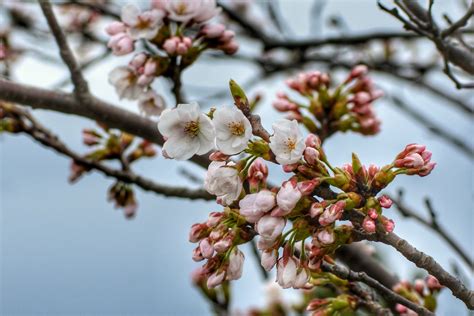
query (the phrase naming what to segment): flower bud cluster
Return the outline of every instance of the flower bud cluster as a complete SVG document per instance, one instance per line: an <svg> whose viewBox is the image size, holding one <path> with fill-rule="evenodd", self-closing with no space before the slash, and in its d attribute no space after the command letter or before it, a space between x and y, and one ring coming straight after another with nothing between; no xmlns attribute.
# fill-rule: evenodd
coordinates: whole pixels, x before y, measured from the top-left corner
<svg viewBox="0 0 474 316"><path fill-rule="evenodd" d="M277 92L277 98L272 105L279 111L287 113L287 117L301 122L310 132L318 134L324 139L338 131L345 132L349 130L366 135L372 135L378 133L380 124L373 109L372 103L382 95L381 91L374 88L372 81L367 75L367 66L361 65L354 67L344 82L332 88L329 74L316 71L301 73L286 82L289 88L295 91L305 99L306 103L297 102L283 92Z"/></svg>
<svg viewBox="0 0 474 316"><path fill-rule="evenodd" d="M437 279L433 275L429 275L424 279L417 279L412 283L406 281L402 281L398 283L393 287L393 291L409 300L426 308L431 311L435 310L437 303L436 304L437 296L442 288L442 287ZM413 316L417 315L415 312L403 305L397 304L395 308L397 312L401 315L406 316Z"/></svg>
<svg viewBox="0 0 474 316"><path fill-rule="evenodd" d="M134 4L123 6L121 14L121 20L110 23L106 28L106 32L110 37L108 46L116 56L126 55L136 52L128 66L120 66L114 69L109 75L109 81L115 88L119 97L131 100L138 100L140 112L147 116L159 116L165 107L163 98L153 89L152 84L155 78L162 76L176 80L176 76L195 61L205 49L215 49L220 50L227 54L234 54L238 49L238 45L234 38L234 32L226 29L225 25L217 24L210 24L209 21L219 13L215 0L155 0L148 10L142 11ZM136 45L138 41L146 41L146 46L154 49L147 49L147 54L140 52L142 45ZM199 32L194 30L199 26Z"/></svg>

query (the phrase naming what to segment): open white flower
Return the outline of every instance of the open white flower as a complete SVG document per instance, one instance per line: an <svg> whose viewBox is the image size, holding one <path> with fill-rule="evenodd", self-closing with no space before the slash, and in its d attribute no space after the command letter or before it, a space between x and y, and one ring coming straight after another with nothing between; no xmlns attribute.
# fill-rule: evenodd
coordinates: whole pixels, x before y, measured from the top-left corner
<svg viewBox="0 0 474 316"><path fill-rule="evenodd" d="M220 8L217 8L215 0L154 0L153 4L155 8L166 11L168 14L168 18L174 21L179 22L188 23L189 21L193 21L197 23L202 23L212 18L220 12Z"/></svg>
<svg viewBox="0 0 474 316"><path fill-rule="evenodd" d="M166 106L163 97L155 92L155 91L150 89L146 92L140 95L139 100L138 106L141 113L149 117L158 116L162 113Z"/></svg>
<svg viewBox="0 0 474 316"><path fill-rule="evenodd" d="M190 158L195 154L202 155L214 148L215 133L213 124L208 116L200 112L199 105L194 102L190 104L179 104L175 109L168 109L163 112L158 123L158 128L161 134L167 139L163 147L168 157L180 160L186 160Z"/></svg>
<svg viewBox="0 0 474 316"><path fill-rule="evenodd" d="M213 121L216 131L216 141L218 149L223 153L229 155L237 154L246 148L249 140L252 135L252 128L249 121L240 110L233 108L228 107L224 108L220 108L216 110L213 117Z"/></svg>
<svg viewBox="0 0 474 316"><path fill-rule="evenodd" d="M205 189L210 193L218 197L224 205L229 205L236 200L237 200L241 193L243 186L237 170L234 166L226 164L225 162L219 161L213 161L209 165L204 184Z"/></svg>
<svg viewBox="0 0 474 316"><path fill-rule="evenodd" d="M115 86L116 91L120 98L121 99L125 99L134 100L138 98L143 91L143 87L139 86L137 82L138 78L137 74L134 70L129 67L125 66L119 66L111 71L109 75L109 83Z"/></svg>
<svg viewBox="0 0 474 316"><path fill-rule="evenodd" d="M277 162L283 165L292 164L300 160L305 148L304 140L301 134L296 120L290 120L282 119L277 121L272 125L274 132L273 136L270 137L270 142L269 146L276 157Z"/></svg>
<svg viewBox="0 0 474 316"><path fill-rule="evenodd" d="M142 12L140 10L137 6L132 4L128 4L122 8L121 19L128 27L128 31L130 35L133 39L138 39L142 38L149 39L153 39L157 34L159 29L163 22L164 12L157 10L153 10Z"/></svg>

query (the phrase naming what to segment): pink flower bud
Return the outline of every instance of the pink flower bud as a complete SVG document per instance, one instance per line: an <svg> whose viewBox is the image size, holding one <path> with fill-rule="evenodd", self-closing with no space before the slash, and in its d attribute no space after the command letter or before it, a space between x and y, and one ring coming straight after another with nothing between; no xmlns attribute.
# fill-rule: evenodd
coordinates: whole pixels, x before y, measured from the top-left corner
<svg viewBox="0 0 474 316"><path fill-rule="evenodd" d="M193 250L192 260L198 262L204 260L204 257L203 257L199 246L197 247Z"/></svg>
<svg viewBox="0 0 474 316"><path fill-rule="evenodd" d="M395 309L398 313L402 314L407 312L408 310L408 308L403 305L397 303L395 307Z"/></svg>
<svg viewBox="0 0 474 316"><path fill-rule="evenodd" d="M267 250L273 248L274 248L276 242L275 240L267 239L261 237L261 238L258 239L257 244L257 248L260 250Z"/></svg>
<svg viewBox="0 0 474 316"><path fill-rule="evenodd" d="M365 231L369 233L374 233L376 230L376 226L375 222L372 218L368 217L365 217L363 221L362 226Z"/></svg>
<svg viewBox="0 0 474 316"><path fill-rule="evenodd" d="M211 212L209 215L207 222L206 221L207 226L212 228L217 226L220 222L224 215L224 213L220 212Z"/></svg>
<svg viewBox="0 0 474 316"><path fill-rule="evenodd" d="M393 232L395 225L394 221L383 216L381 218L382 225L383 223L384 229L388 232Z"/></svg>
<svg viewBox="0 0 474 316"><path fill-rule="evenodd" d="M266 215L260 218L256 224L255 229L259 235L263 238L270 240L275 240L282 232L286 224L286 220L281 217L275 217L270 215Z"/></svg>
<svg viewBox="0 0 474 316"><path fill-rule="evenodd" d="M343 213L345 205L345 201L337 201L336 203L326 208L319 218L319 223L324 226L331 224L337 220L340 219Z"/></svg>
<svg viewBox="0 0 474 316"><path fill-rule="evenodd" d="M289 173L293 172L299 165L298 163L293 163L295 164L291 164L283 165L282 168L284 172Z"/></svg>
<svg viewBox="0 0 474 316"><path fill-rule="evenodd" d="M198 242L198 241L206 236L207 236L207 229L208 229L207 225L198 223L192 225L189 236L189 241L193 243Z"/></svg>
<svg viewBox="0 0 474 316"><path fill-rule="evenodd" d="M312 193L315 189L320 183L319 179L315 178L315 179L303 181L298 183L297 186L303 196L311 195Z"/></svg>
<svg viewBox="0 0 474 316"><path fill-rule="evenodd" d="M416 279L414 283L414 288L422 297L423 295L425 284L424 280L420 279Z"/></svg>
<svg viewBox="0 0 474 316"><path fill-rule="evenodd" d="M323 245L329 245L335 242L335 236L333 230L329 228L327 228L318 232L316 236L317 236L317 240Z"/></svg>
<svg viewBox="0 0 474 316"><path fill-rule="evenodd" d="M200 241L199 246L201 253L203 257L208 259L211 258L214 252L214 249L210 242L209 238L205 238Z"/></svg>
<svg viewBox="0 0 474 316"><path fill-rule="evenodd" d="M312 147L306 147L305 151L304 152L304 158L307 163L312 166L313 166L317 165L319 158L319 151Z"/></svg>
<svg viewBox="0 0 474 316"><path fill-rule="evenodd" d="M276 250L272 249L262 252L261 257L261 264L263 268L267 271L270 271L275 265L277 261L278 252Z"/></svg>
<svg viewBox="0 0 474 316"><path fill-rule="evenodd" d="M219 151L215 151L210 154L209 159L212 161L227 161L229 158L229 156Z"/></svg>
<svg viewBox="0 0 474 316"><path fill-rule="evenodd" d="M220 42L225 42L223 43L230 42L235 36L235 32L230 30L225 30L219 39Z"/></svg>
<svg viewBox="0 0 474 316"><path fill-rule="evenodd" d="M126 27L124 23L116 21L115 21L113 22L112 22L106 26L105 30L107 33L107 34L112 36L120 33L124 33L126 29Z"/></svg>
<svg viewBox="0 0 474 316"><path fill-rule="evenodd" d="M247 221L253 223L259 220L264 214L272 209L275 205L275 194L268 190L261 190L260 192L246 195L239 203L240 210L239 211L241 215L245 217Z"/></svg>
<svg viewBox="0 0 474 316"><path fill-rule="evenodd" d="M277 281L280 286L285 289L288 288L293 287L295 283L298 272L298 262L295 258L291 257L289 258L282 258L278 260L277 271Z"/></svg>
<svg viewBox="0 0 474 316"><path fill-rule="evenodd" d="M362 91L355 94L352 100L355 104L360 105L364 105L370 102L371 102L372 98L370 94L364 91Z"/></svg>
<svg viewBox="0 0 474 316"><path fill-rule="evenodd" d="M221 239L214 244L214 250L218 253L223 253L225 252L232 246L233 242L233 236L231 235L227 235L227 236Z"/></svg>
<svg viewBox="0 0 474 316"><path fill-rule="evenodd" d="M233 40L220 47L223 51L224 53L228 55L232 55L236 53L237 52L239 48L239 44L235 41Z"/></svg>
<svg viewBox="0 0 474 316"><path fill-rule="evenodd" d="M312 204L309 211L311 217L314 218L322 214L326 205L326 201L322 201L321 203L317 202L312 203Z"/></svg>
<svg viewBox="0 0 474 316"><path fill-rule="evenodd" d="M236 248L234 248L231 253L229 257L229 264L227 269L226 278L228 280L236 280L240 278L242 274L244 261L245 258L243 253L241 251Z"/></svg>
<svg viewBox="0 0 474 316"><path fill-rule="evenodd" d="M370 208L367 212L368 216L372 219L374 220L378 218L378 214L376 210L374 208Z"/></svg>
<svg viewBox="0 0 474 316"><path fill-rule="evenodd" d="M125 55L132 52L134 49L134 42L127 34L123 33L119 33L113 36L112 36L107 45L108 47L112 49L113 54L117 55L118 56Z"/></svg>
<svg viewBox="0 0 474 316"><path fill-rule="evenodd" d="M365 65L361 65L363 64L355 66L353 69L352 69L348 78L346 81L347 82L353 79L358 78L362 76L365 76L368 72L368 67Z"/></svg>
<svg viewBox="0 0 474 316"><path fill-rule="evenodd" d="M441 289L442 287L437 278L431 275L428 275L425 280L427 287L430 291L437 291Z"/></svg>
<svg viewBox="0 0 474 316"><path fill-rule="evenodd" d="M221 37L226 29L224 25L222 24L205 24L201 29L201 34L205 37L209 39L215 39Z"/></svg>
<svg viewBox="0 0 474 316"><path fill-rule="evenodd" d="M278 192L276 198L277 204L282 211L288 214L292 211L302 196L301 192L297 189L296 183L292 183L292 181L286 181L282 186Z"/></svg>
<svg viewBox="0 0 474 316"><path fill-rule="evenodd" d="M209 288L213 288L219 285L223 282L225 275L225 271L217 271L212 274L209 277L207 281L207 287Z"/></svg>
<svg viewBox="0 0 474 316"><path fill-rule="evenodd" d="M163 49L170 55L174 55L175 54L177 49L177 45L179 40L177 37L173 37L166 40L163 45Z"/></svg>
<svg viewBox="0 0 474 316"><path fill-rule="evenodd" d="M275 109L281 112L296 110L298 109L298 106L297 105L286 98L279 98L272 103L272 104Z"/></svg>
<svg viewBox="0 0 474 316"><path fill-rule="evenodd" d="M380 204L381 207L389 209L387 208L390 208L392 206L393 202L388 196L384 195L380 197L379 196L378 200Z"/></svg>
<svg viewBox="0 0 474 316"><path fill-rule="evenodd" d="M316 149L320 148L321 144L321 142L318 136L314 134L308 134L308 135L305 140L305 143L307 147L311 147Z"/></svg>

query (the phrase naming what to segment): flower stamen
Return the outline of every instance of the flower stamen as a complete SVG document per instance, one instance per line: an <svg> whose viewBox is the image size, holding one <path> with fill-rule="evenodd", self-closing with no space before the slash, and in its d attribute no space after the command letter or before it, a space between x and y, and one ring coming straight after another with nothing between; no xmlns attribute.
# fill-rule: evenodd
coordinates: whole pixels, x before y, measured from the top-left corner
<svg viewBox="0 0 474 316"><path fill-rule="evenodd" d="M189 121L191 122L187 122L184 128L184 132L190 137L193 138L197 136L199 132L199 122L197 121Z"/></svg>
<svg viewBox="0 0 474 316"><path fill-rule="evenodd" d="M240 136L244 134L245 130L245 128L243 122L230 122L228 125L229 129L232 134L236 136Z"/></svg>

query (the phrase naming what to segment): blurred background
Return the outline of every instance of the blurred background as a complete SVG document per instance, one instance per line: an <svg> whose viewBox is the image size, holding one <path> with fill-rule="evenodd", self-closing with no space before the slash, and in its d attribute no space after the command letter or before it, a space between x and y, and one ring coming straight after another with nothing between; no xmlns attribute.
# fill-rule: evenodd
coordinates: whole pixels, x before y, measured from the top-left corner
<svg viewBox="0 0 474 316"><path fill-rule="evenodd" d="M0 315L206 315L211 313L208 304L192 286L189 274L200 265L191 260L193 245L187 241L190 225L206 220L208 212L220 210L216 203L168 198L137 190L139 209L134 219L128 220L106 200L106 190L113 182L97 173L89 174L72 186L67 183L70 160L45 149L25 136L0 135ZM364 163L387 164L408 142L426 144L438 165L429 177L399 177L390 187L390 194L404 188L404 201L423 216L429 218L423 199L429 196L438 215L438 220L468 254L473 255L473 173L472 156L438 135L393 102L392 96L398 97L411 109L423 115L424 120L458 138L472 151L474 130L471 116L432 91L384 72L372 72L373 80L387 95L375 104L382 125L379 135L364 137L354 133L336 134L325 143L326 152L335 166L350 162L351 152L357 152ZM276 91L285 90L284 79L300 70L328 70L328 63L314 62L301 67L265 75L258 66L244 59L204 56L184 74L184 92L187 100L198 100L203 108L232 104L227 88L228 79L233 78L245 86L249 95L262 94L263 100L257 111L262 117L265 127L269 128L274 120L283 116L271 107ZM380 10L374 0L344 1L280 0L277 6L291 38L322 38L385 31L403 31L400 22ZM386 215L396 220L395 232L421 250L431 255L447 270L457 269L471 288L473 276L453 251L440 237L411 219L403 219L393 207ZM27 52L17 59L9 75L15 81L45 88L56 88L67 76L65 66ZM249 248L247 252L243 278L233 283L233 309L245 311L248 307L265 305L269 285L262 280ZM190 163L166 160L160 157L138 163L136 172L163 183L200 186L182 175L183 169L199 177L204 177L204 170ZM136 103L119 101L112 86L107 82L108 74L115 66L126 64L130 57L109 56L85 71L93 94L136 113ZM93 121L35 109L36 117L80 152L87 151L81 141L81 129L96 126ZM393 48L402 64L436 58L437 54L432 43L423 40L415 42L395 41ZM318 52L352 61L375 58L384 45L377 42L361 47L321 47ZM402 278L411 279L418 270L390 248L374 244L383 261ZM453 83L441 72L427 73L426 80L439 90L472 106L474 99L472 92L456 90ZM464 305L444 289L439 300L438 315L468 315ZM21 47L56 56L57 49L54 42L43 45L20 33L14 39ZM457 1L437 1L434 7L435 17L445 13L458 18L464 7ZM261 47L254 41L237 36L241 48L237 56L260 56ZM265 2L257 0L252 5L253 23L265 25ZM174 104L167 83L158 80L157 90L165 96L169 106ZM347 69L334 68L331 72L337 80L345 76ZM27 11L41 19L37 4L28 4ZM269 176L277 182L282 174L273 167ZM284 291L291 301L298 298L289 291ZM96 30L105 39L102 23ZM3 12L2 23L8 23L7 15ZM63 85L62 89L71 90L70 85ZM12 1L23 6L27 2ZM146 8L147 1L139 4ZM86 54L98 53L93 49Z"/></svg>

